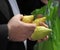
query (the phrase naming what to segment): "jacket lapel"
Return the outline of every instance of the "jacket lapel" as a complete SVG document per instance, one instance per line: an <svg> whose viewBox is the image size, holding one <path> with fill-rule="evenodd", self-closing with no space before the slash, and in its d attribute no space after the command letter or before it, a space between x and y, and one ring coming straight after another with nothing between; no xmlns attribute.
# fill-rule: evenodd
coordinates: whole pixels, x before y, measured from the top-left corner
<svg viewBox="0 0 60 50"><path fill-rule="evenodd" d="M11 16L10 13L9 8L6 1L4 0L0 0L0 10L3 14L3 16L4 14L7 19L8 20L9 20Z"/></svg>

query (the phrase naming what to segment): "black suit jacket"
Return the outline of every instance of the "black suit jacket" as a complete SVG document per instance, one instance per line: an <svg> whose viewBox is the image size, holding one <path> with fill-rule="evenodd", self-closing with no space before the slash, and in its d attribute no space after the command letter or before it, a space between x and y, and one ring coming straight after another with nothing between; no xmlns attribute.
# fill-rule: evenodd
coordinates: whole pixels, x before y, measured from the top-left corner
<svg viewBox="0 0 60 50"><path fill-rule="evenodd" d="M0 50L25 50L23 42L14 42L10 41L7 39L8 35L8 31L7 24L9 20L10 20L13 15L11 8L7 0L0 0ZM41 1L40 3L40 0L35 0L37 1L33 0L28 1L30 0L17 0L19 7L19 8L21 12L21 14L27 14L27 15L31 13L34 9L39 8L44 5ZM28 39L27 46L28 46L27 49L29 50L33 50L33 47L36 42L30 41Z"/></svg>

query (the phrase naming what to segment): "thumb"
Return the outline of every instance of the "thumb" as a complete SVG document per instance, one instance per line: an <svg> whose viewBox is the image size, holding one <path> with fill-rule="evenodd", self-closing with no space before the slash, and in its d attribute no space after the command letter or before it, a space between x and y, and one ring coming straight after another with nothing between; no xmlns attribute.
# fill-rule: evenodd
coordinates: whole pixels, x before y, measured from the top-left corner
<svg viewBox="0 0 60 50"><path fill-rule="evenodd" d="M39 26L43 26L47 28L48 28L48 25L43 22L38 23L41 25Z"/></svg>
<svg viewBox="0 0 60 50"><path fill-rule="evenodd" d="M30 24L26 23L26 27L30 30L34 30L36 27L36 25L34 24Z"/></svg>
<svg viewBox="0 0 60 50"><path fill-rule="evenodd" d="M15 17L19 20L21 20L23 17L23 15L21 14L17 14Z"/></svg>

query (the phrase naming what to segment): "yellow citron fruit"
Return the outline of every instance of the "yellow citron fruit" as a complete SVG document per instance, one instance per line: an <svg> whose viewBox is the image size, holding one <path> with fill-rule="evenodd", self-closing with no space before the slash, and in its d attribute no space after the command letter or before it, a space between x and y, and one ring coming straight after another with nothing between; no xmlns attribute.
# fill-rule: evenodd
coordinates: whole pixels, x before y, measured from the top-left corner
<svg viewBox="0 0 60 50"><path fill-rule="evenodd" d="M40 22L45 22L46 21L46 17L41 17L43 18L38 18L33 21L33 23L37 25L38 27Z"/></svg>
<svg viewBox="0 0 60 50"><path fill-rule="evenodd" d="M35 29L35 30L31 36L31 37L33 40L37 40L42 39L49 34L52 30L43 26L37 26Z"/></svg>
<svg viewBox="0 0 60 50"><path fill-rule="evenodd" d="M34 31L31 36L31 37L33 40L37 40L42 39L52 31L52 30L43 26L39 26L40 21L41 22L45 22L46 21L46 17L38 18L37 17L34 21L34 15L27 15L23 17L22 21L26 23L32 23L36 24L36 27Z"/></svg>
<svg viewBox="0 0 60 50"><path fill-rule="evenodd" d="M28 23L32 23L33 19L34 19L34 15L25 15L22 20L23 22Z"/></svg>

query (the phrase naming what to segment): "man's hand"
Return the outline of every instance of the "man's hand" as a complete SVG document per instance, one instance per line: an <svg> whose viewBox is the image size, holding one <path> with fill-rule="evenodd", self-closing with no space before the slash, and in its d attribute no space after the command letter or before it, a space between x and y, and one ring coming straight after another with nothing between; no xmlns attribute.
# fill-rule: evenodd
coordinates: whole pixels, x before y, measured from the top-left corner
<svg viewBox="0 0 60 50"><path fill-rule="evenodd" d="M49 36L48 35L42 39L36 41L38 42L42 42L48 40Z"/></svg>
<svg viewBox="0 0 60 50"><path fill-rule="evenodd" d="M47 40L48 40L49 36L48 38L48 35L46 36L42 39L37 40L37 42L41 42ZM48 28L48 25L42 22L41 21L40 26L43 26Z"/></svg>
<svg viewBox="0 0 60 50"><path fill-rule="evenodd" d="M41 0L44 4L48 4L48 0Z"/></svg>
<svg viewBox="0 0 60 50"><path fill-rule="evenodd" d="M42 42L46 40L48 40L49 36L48 38L48 35L43 38L36 41L38 42ZM40 26L48 27L48 25L42 22L40 22ZM30 40L35 41L31 39L33 38L29 37L29 41Z"/></svg>
<svg viewBox="0 0 60 50"><path fill-rule="evenodd" d="M21 21L21 20L23 16L24 15L17 14L19 15L17 15L12 18L11 19L8 23L7 25L9 30L8 36L9 38L9 40L16 41L23 41L27 39L29 37L30 37L36 26L37 25L32 24L28 24Z"/></svg>
<svg viewBox="0 0 60 50"><path fill-rule="evenodd" d="M42 39L37 40L37 42L41 42L47 40L48 39L48 35ZM48 25L44 23L46 22L41 22L39 23L41 27L42 26L49 28L48 27ZM42 14L38 14L37 17L38 18L42 18L44 16ZM31 39L33 38L29 37L29 41L30 40L35 41Z"/></svg>

